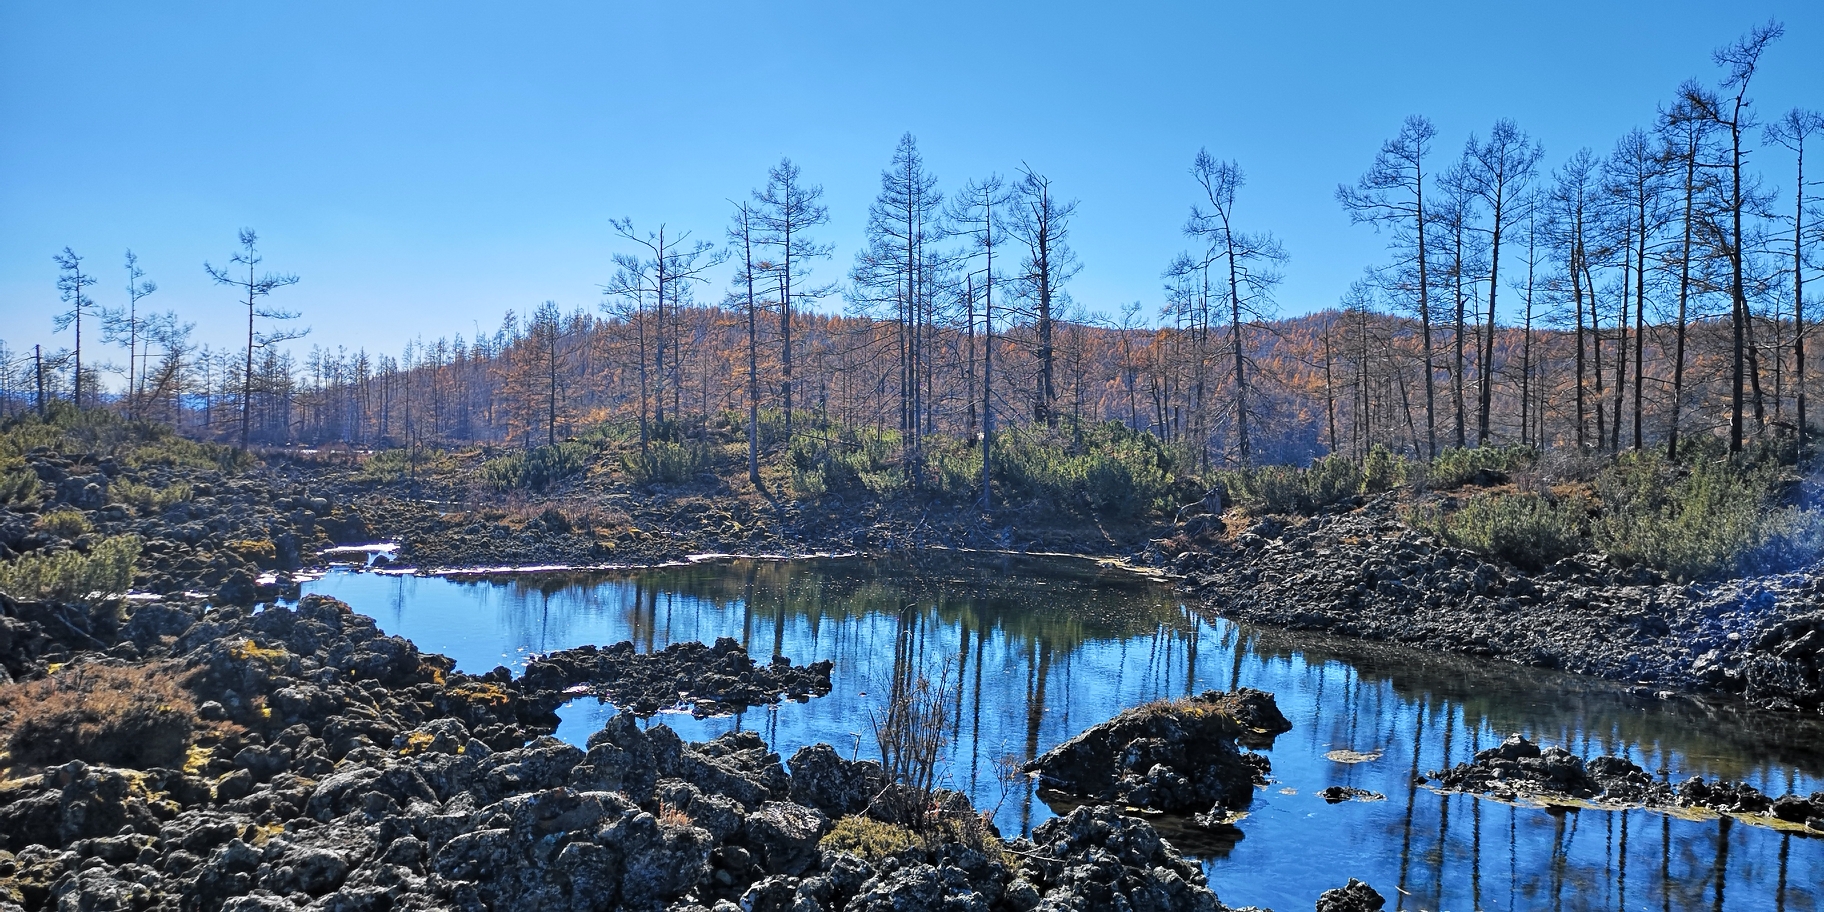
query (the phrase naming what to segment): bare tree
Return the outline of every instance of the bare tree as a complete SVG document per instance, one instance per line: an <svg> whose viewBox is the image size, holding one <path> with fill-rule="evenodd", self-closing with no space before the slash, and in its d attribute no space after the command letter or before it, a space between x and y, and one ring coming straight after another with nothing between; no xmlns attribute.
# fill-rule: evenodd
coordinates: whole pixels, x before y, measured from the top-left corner
<svg viewBox="0 0 1824 912"><path fill-rule="evenodd" d="M1234 213L1237 190L1246 182L1244 172L1233 162L1218 162L1204 150L1199 150L1191 170L1210 208L1195 203L1183 230L1189 236L1203 240L1225 267L1236 392L1236 420L1239 462L1246 467L1251 459L1248 425L1248 388L1243 327L1246 320L1264 319L1272 311L1272 290L1282 278L1279 269L1288 258L1281 245L1270 233L1246 233L1235 230Z"/></svg>
<svg viewBox="0 0 1824 912"><path fill-rule="evenodd" d="M255 268L264 260L257 252L257 235L252 228L242 228L239 233L240 250L231 257L229 267L218 269L205 261L205 272L218 284L236 287L243 294L248 316L247 340L243 373L240 431L240 449L246 449L249 442L254 371L253 356L255 350L304 337L310 329L278 329L265 333L256 332L256 318L283 321L297 319L298 312L260 306L260 301L279 288L295 284L300 280L297 275L272 273L258 275ZM247 273L244 280L229 271L236 266L245 266Z"/></svg>
<svg viewBox="0 0 1824 912"><path fill-rule="evenodd" d="M1624 135L1605 163L1605 191L1614 210L1623 256L1622 296L1623 312L1619 321L1623 352L1627 346L1627 304L1631 295L1633 306L1632 448L1638 450L1643 447L1646 309L1647 285L1646 276L1649 247L1669 221L1664 199L1671 160L1663 144L1637 128ZM1619 449L1625 370L1618 371L1611 449ZM1628 286L1630 265L1633 273L1633 287ZM1617 363L1624 363L1626 355L1619 355Z"/></svg>
<svg viewBox="0 0 1824 912"><path fill-rule="evenodd" d="M794 407L793 386L792 316L795 307L812 302L833 292L835 286L831 284L812 286L807 281L812 261L829 257L834 245L817 243L804 232L828 222L827 207L821 204L823 187L801 183L801 170L787 157L769 170L768 183L764 191L754 191L754 199L759 205L752 218L763 232L756 240L760 245L778 249L771 268L778 285L781 347L781 388L786 434L790 435Z"/></svg>
<svg viewBox="0 0 1824 912"><path fill-rule="evenodd" d="M1793 345L1795 369L1797 442L1799 453L1804 454L1808 435L1804 345L1807 328L1804 313L1804 274L1808 265L1807 250L1810 240L1806 233L1807 198L1806 193L1808 185L1805 175L1805 147L1807 138L1824 131L1824 114L1795 108L1789 111L1766 129L1766 139L1793 152L1795 156L1794 204L1792 219L1792 290L1795 331ZM1824 183L1814 179L1810 184Z"/></svg>
<svg viewBox="0 0 1824 912"><path fill-rule="evenodd" d="M74 326L75 343L73 350L73 399L77 408L81 408L84 390L84 370L82 364L82 330L83 318L95 305L83 289L97 283L95 276L82 272L82 258L66 245L62 252L52 256L61 271L57 284L61 300L70 308L53 316L56 332Z"/></svg>
<svg viewBox="0 0 1824 912"><path fill-rule="evenodd" d="M1718 239L1730 269L1730 292L1732 300L1732 365L1730 453L1743 451L1745 434L1744 403L1750 313L1746 290L1744 217L1751 204L1752 187L1745 186L1745 166L1748 153L1744 146L1744 135L1754 127L1748 90L1764 50L1783 34L1783 25L1771 20L1713 54L1715 62L1729 71L1718 92L1688 82L1681 90L1683 111L1726 129L1729 135L1728 160L1720 164L1730 179L1724 206L1728 223Z"/></svg>
<svg viewBox="0 0 1824 912"><path fill-rule="evenodd" d="M1467 188L1487 209L1493 222L1489 230L1490 260L1486 328L1478 361L1479 395L1477 426L1477 446L1483 446L1489 438L1493 379L1495 330L1497 323L1497 300L1501 246L1505 231L1511 227L1513 212L1535 174L1543 150L1510 120L1503 119L1496 122L1486 143L1478 144L1473 134L1466 150Z"/></svg>
<svg viewBox="0 0 1824 912"><path fill-rule="evenodd" d="M747 350L748 438L748 473L750 482L757 487L761 484L759 465L758 407L759 403L757 317L761 304L756 292L757 273L768 268L771 264L754 260L754 214L746 202L736 204L736 213L728 232L731 243L740 245L741 257L734 281L737 289L729 294L730 302L742 306L746 319ZM785 385L789 391L789 374Z"/></svg>
<svg viewBox="0 0 1824 912"><path fill-rule="evenodd" d="M1028 303L1035 324L1037 369L1032 417L1036 421L1050 425L1057 424L1053 331L1054 317L1069 301L1063 286L1081 267L1068 244L1069 222L1078 205L1077 201L1059 201L1052 193L1050 180L1022 164L1021 177L1012 187L1011 217L1007 221L1007 233L1028 249L1021 265L1015 292Z"/></svg>
<svg viewBox="0 0 1824 912"><path fill-rule="evenodd" d="M888 168L882 172L880 193L871 205L865 229L867 244L857 255L848 292L850 308L860 313L891 314L896 323L900 412L899 419L906 474L916 482L921 458L919 438L928 424L929 399L921 395L929 362L927 349L932 321L936 277L943 263L931 246L945 235L941 219L943 196L936 188L937 178L927 170L914 138L909 132L901 137Z"/></svg>
<svg viewBox="0 0 1824 912"><path fill-rule="evenodd" d="M623 276L636 284L638 299L643 302L645 292L649 290L655 303L654 362L655 399L654 420L663 424L666 371L666 303L669 298L675 314L690 302L693 283L707 282L706 273L726 260L728 254L706 241L689 242L689 231L668 236L666 224L641 236L630 218L610 219L610 224L622 237L643 247L649 255L645 260L615 258ZM672 345L675 361L680 360L675 331ZM681 381L674 377L674 392Z"/></svg>
<svg viewBox="0 0 1824 912"><path fill-rule="evenodd" d="M1660 112L1659 131L1664 140L1673 171L1679 174L1679 242L1668 250L1667 262L1678 269L1678 300L1673 318L1671 407L1666 426L1666 459L1678 460L1678 439L1685 399L1685 349L1690 334L1691 270L1699 219L1705 218L1698 208L1698 200L1707 193L1705 186L1711 177L1703 167L1703 158L1712 123L1691 113L1688 105L1682 99L1669 110Z"/></svg>
<svg viewBox="0 0 1824 912"><path fill-rule="evenodd" d="M1593 323L1585 334L1584 303L1586 291L1590 293L1592 314L1594 310L1594 290L1588 287L1588 241L1596 205L1598 161L1587 148L1578 151L1555 172L1551 196L1553 234L1571 290L1574 313L1575 377L1575 437L1580 451L1589 442L1587 387L1586 380L1591 359L1585 352L1594 348L1596 364L1600 364L1600 338ZM1599 418L1596 441L1599 448L1603 439Z"/></svg>
<svg viewBox="0 0 1824 912"><path fill-rule="evenodd" d="M1391 227L1394 234L1391 244L1400 252L1395 267L1399 272L1411 268L1416 274L1413 281L1398 281L1392 284L1409 292L1420 323L1423 356L1428 458L1437 457L1434 372L1435 364L1428 264L1425 159L1436 131L1427 118L1415 115L1407 117L1398 135L1384 144L1369 169L1352 188L1339 184L1335 196L1351 216L1352 222Z"/></svg>
<svg viewBox="0 0 1824 912"><path fill-rule="evenodd" d="M981 447L983 463L981 505L984 511L993 509L991 471L994 416L992 397L994 340L993 294L998 277L994 264L995 246L1001 242L1002 220L1012 201L999 176L991 175L986 178L969 182L953 198L947 214L951 234L964 239L965 250L961 257L967 299L972 301L979 288L983 303L984 340L981 397L983 432ZM981 259L980 269L973 265L977 256Z"/></svg>

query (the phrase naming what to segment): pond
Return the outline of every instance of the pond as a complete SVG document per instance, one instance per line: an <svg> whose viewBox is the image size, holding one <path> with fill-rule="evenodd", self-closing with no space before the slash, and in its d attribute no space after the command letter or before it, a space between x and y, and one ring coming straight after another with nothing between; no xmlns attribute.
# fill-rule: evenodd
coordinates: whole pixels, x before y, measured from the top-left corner
<svg viewBox="0 0 1824 912"><path fill-rule="evenodd" d="M653 717L697 741L737 728L756 729L783 756L820 740L864 757L873 755L871 718L895 679L946 667L960 683L946 781L994 813L1003 833L1023 833L1055 813L1021 778L1004 772L1129 706L1162 698L1243 685L1271 691L1294 728L1269 748L1273 778L1226 839L1183 829L1167 831L1183 851L1200 859L1225 904L1309 910L1320 892L1354 876L1380 889L1392 909L1816 909L1824 890L1824 840L1724 818L1697 820L1657 812L1533 808L1433 792L1413 777L1463 761L1514 732L1588 756L1617 753L1676 781L1692 775L1743 780L1770 794L1824 789L1824 723L1687 699L1658 700L1590 679L1230 623L1192 609L1164 584L1089 561L941 552L893 559L735 560L612 574L546 574L474 579L340 572L306 584L303 590L341 598L423 649L448 654L466 672L523 667L527 655L631 639L643 651L682 641L735 637L755 655L835 662L834 691L825 697L702 720L677 712ZM563 706L559 737L580 744L616 709L590 698ZM1386 800L1327 804L1315 793L1333 784L1384 793ZM1327 757L1337 750L1375 758L1347 764Z"/></svg>

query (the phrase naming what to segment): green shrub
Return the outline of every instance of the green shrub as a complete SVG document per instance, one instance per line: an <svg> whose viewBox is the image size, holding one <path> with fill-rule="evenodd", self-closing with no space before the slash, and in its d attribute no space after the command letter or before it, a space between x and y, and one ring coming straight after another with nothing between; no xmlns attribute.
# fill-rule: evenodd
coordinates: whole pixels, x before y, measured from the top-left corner
<svg viewBox="0 0 1824 912"><path fill-rule="evenodd" d="M922 849L927 842L921 835L909 827L883 822L861 815L840 817L819 843L820 849L854 855L872 863L877 863L885 858L898 855L912 849Z"/></svg>
<svg viewBox="0 0 1824 912"><path fill-rule="evenodd" d="M398 482L413 477L414 472L420 477L442 473L453 469L456 462L446 453L435 448L419 447L415 455L416 462L414 466L414 453L409 447L377 451L366 458L358 475L362 479L386 483Z"/></svg>
<svg viewBox="0 0 1824 912"><path fill-rule="evenodd" d="M10 505L26 510L35 509L39 502L40 480L35 472L28 466L21 464L0 471L0 505Z"/></svg>
<svg viewBox="0 0 1824 912"><path fill-rule="evenodd" d="M1537 451L1529 447L1515 445L1445 449L1425 468L1424 485L1435 490L1448 490L1472 483L1483 484L1504 482L1511 473L1534 464L1538 457Z"/></svg>
<svg viewBox="0 0 1824 912"><path fill-rule="evenodd" d="M1621 565L1646 565L1685 581L1745 571L1772 572L1802 563L1818 555L1824 524L1817 512L1778 504L1785 485L1778 465L1771 462L1739 463L1723 459L1694 459L1677 466L1667 464L1657 452L1626 453L1597 477L1596 486L1604 509L1593 530L1596 544Z"/></svg>
<svg viewBox="0 0 1824 912"><path fill-rule="evenodd" d="M93 526L82 512L74 509L65 508L43 514L35 524L36 528L43 530L67 539L73 539L93 531Z"/></svg>
<svg viewBox="0 0 1824 912"><path fill-rule="evenodd" d="M1181 487L1173 461L1164 444L1151 434L1134 432L1118 421L1068 430L1020 426L995 435L992 475L1007 497L1030 497L1068 510L1075 508L1114 518L1137 518L1173 505Z"/></svg>
<svg viewBox="0 0 1824 912"><path fill-rule="evenodd" d="M1421 468L1412 461L1380 444L1376 444L1370 449L1361 466L1361 492L1365 494L1380 494L1406 484Z"/></svg>
<svg viewBox="0 0 1824 912"><path fill-rule="evenodd" d="M50 554L34 552L0 564L0 589L18 598L33 599L82 599L98 595L104 598L122 595L128 590L134 574L141 546L139 537L129 534L102 539L86 554L71 550Z"/></svg>
<svg viewBox="0 0 1824 912"><path fill-rule="evenodd" d="M642 484L683 482L694 478L709 466L709 455L706 448L693 444L654 440L646 448L644 452L637 451L623 455L621 465L634 482Z"/></svg>
<svg viewBox="0 0 1824 912"><path fill-rule="evenodd" d="M1462 508L1439 517L1435 515L1414 521L1415 525L1427 526L1453 544L1502 559L1520 568L1535 571L1579 551L1583 543L1582 522L1586 509L1580 501L1556 501L1534 493L1485 493L1475 495Z"/></svg>
<svg viewBox="0 0 1824 912"><path fill-rule="evenodd" d="M257 462L250 453L233 447L212 443L195 441L170 433L151 442L131 447L122 454L122 461L131 468L159 465L207 470L213 469L228 474L239 472L252 467Z"/></svg>
<svg viewBox="0 0 1824 912"><path fill-rule="evenodd" d="M801 496L816 496L866 491L880 495L895 494L905 486L904 470L899 459L902 436L896 433L849 429L833 429L823 434L796 433L788 449L787 460L791 468L794 490Z"/></svg>
<svg viewBox="0 0 1824 912"><path fill-rule="evenodd" d="M175 665L145 665L120 667L86 664L68 668L45 679L0 687L0 737L15 761L44 767L74 760L139 768L180 766L198 721L196 705Z"/></svg>
<svg viewBox="0 0 1824 912"><path fill-rule="evenodd" d="M1345 455L1333 454L1315 461L1308 470L1287 466L1267 466L1219 473L1233 503L1251 513L1264 514L1309 513L1332 505L1366 490L1370 481L1362 468Z"/></svg>
<svg viewBox="0 0 1824 912"><path fill-rule="evenodd" d="M597 449L590 444L579 441L565 442L516 452L484 461L479 469L482 480L496 490L543 490L553 482L585 470Z"/></svg>
<svg viewBox="0 0 1824 912"><path fill-rule="evenodd" d="M135 507L142 514L158 513L177 503L189 500L193 495L193 486L188 482L180 482L161 488L123 478L115 481L109 487L108 494L111 501Z"/></svg>

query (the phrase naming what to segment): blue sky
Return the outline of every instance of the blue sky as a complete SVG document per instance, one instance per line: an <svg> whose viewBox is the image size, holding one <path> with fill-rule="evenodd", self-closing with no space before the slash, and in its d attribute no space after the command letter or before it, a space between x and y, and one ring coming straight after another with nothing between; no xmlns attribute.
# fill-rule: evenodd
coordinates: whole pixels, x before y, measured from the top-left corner
<svg viewBox="0 0 1824 912"><path fill-rule="evenodd" d="M1336 184L1354 180L1407 113L1425 113L1439 126L1439 164L1499 117L1511 117L1544 143L1548 168L1584 144L1603 152L1690 77L1717 78L1709 51L1771 16L1786 23L1754 91L1763 113L1824 105L1824 3L1536 2L1523 5L1447 3L923 4L6 3L0 6L0 340L69 344L49 331L56 304L54 253L69 244L102 274L101 303L121 303L121 253L130 246L161 289L148 304L180 310L211 344L233 344L238 316L231 294L209 284L201 264L226 260L242 225L259 230L269 266L303 276L274 300L304 312L313 343L396 351L408 336L467 335L545 300L594 307L618 245L609 218L688 229L719 242L729 211L783 154L826 188L836 255L818 271L827 280L846 274L882 169L900 133L912 131L944 188L1028 163L1081 203L1072 239L1084 265L1071 290L1092 311L1140 300L1152 311L1194 189L1186 170L1199 146L1240 163L1249 176L1237 211L1243 227L1276 232L1292 256L1278 299L1284 314L1329 307L1381 250L1383 238L1350 223L1332 200ZM1759 154L1781 187L1784 152Z"/></svg>

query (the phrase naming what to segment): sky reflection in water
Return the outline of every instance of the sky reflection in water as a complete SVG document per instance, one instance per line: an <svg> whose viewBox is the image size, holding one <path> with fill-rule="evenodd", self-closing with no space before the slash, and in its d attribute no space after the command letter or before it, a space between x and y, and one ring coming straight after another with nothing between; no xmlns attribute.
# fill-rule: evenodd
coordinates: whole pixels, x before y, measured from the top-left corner
<svg viewBox="0 0 1824 912"><path fill-rule="evenodd" d="M818 740L871 756L869 716L896 676L956 661L962 679L948 780L995 814L1004 833L1025 832L1054 813L1024 786L997 777L997 759L1025 760L1125 708L1149 700L1241 685L1272 691L1294 728L1270 749L1274 778L1228 840L1174 831L1180 847L1201 857L1224 902L1308 910L1320 891L1359 876L1388 895L1390 909L1815 909L1824 893L1824 841L1727 820L1692 821L1652 812L1550 811L1437 793L1411 783L1413 775L1461 762L1515 730L1584 755L1618 753L1676 780L1692 775L1744 779L1770 793L1824 789L1824 724L1790 717L1638 698L1610 685L1561 675L1210 620L1188 609L1166 587L1088 562L987 555L934 554L888 560L736 561L609 575L567 574L480 581L338 573L306 585L305 591L336 595L426 650L450 654L465 672L523 666L527 654L632 639L642 651L681 641L736 637L761 661L777 651L800 663L827 658L835 661L834 691L828 697L703 721L675 713L654 717L696 741L739 727L759 730L782 756ZM564 706L559 736L580 744L614 709L590 699ZM1327 805L1314 794L1332 783L1381 791L1388 800ZM1343 764L1324 757L1337 748L1382 754L1372 762Z"/></svg>

